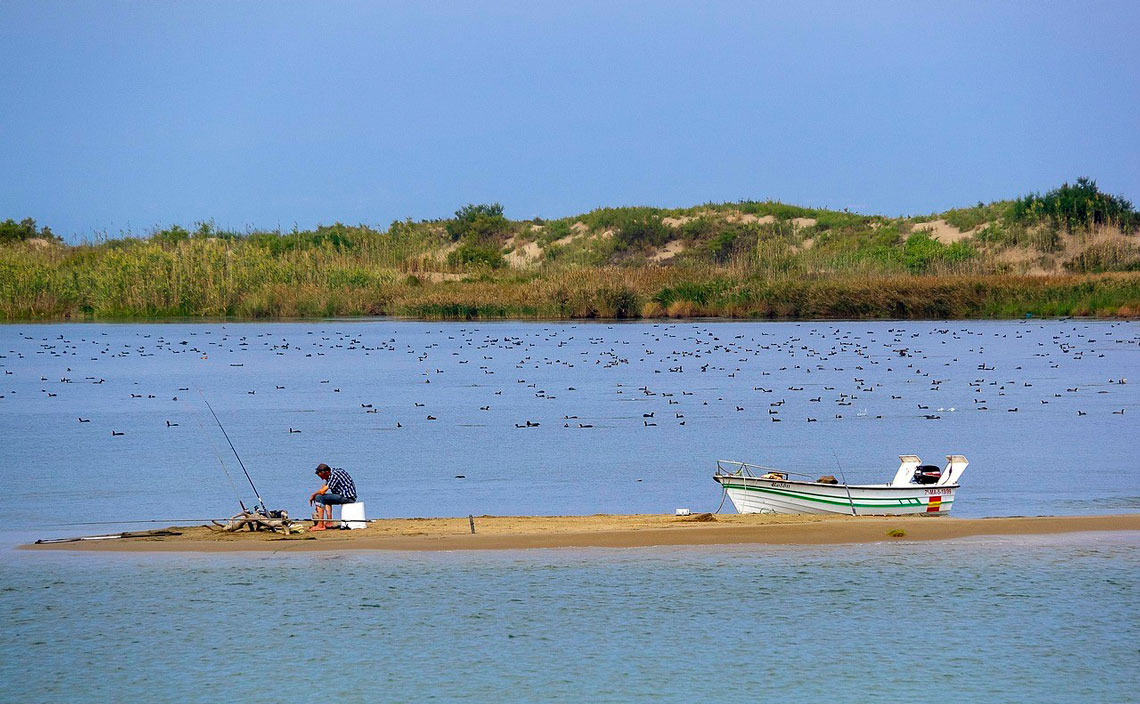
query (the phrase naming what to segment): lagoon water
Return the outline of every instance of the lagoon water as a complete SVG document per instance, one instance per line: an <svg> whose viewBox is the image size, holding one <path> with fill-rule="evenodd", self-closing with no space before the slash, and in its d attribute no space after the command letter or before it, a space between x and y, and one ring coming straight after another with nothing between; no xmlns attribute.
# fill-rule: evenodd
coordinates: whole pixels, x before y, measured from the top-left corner
<svg viewBox="0 0 1140 704"><path fill-rule="evenodd" d="M717 509L721 496L711 477L717 458L739 459L810 474L841 474L851 481L887 481L905 452L936 464L953 451L971 459L953 513L963 516L1111 513L1140 511L1140 324L1093 321L713 323L413 323L380 320L282 323L0 325L0 552L0 638L21 648L19 658L0 658L0 701L281 699L314 695L322 672L343 701L409 700L684 699L890 700L927 695L952 700L1136 700L1138 539L1130 535L1087 535L811 548L754 547L511 552L497 554L288 556L38 554L11 549L35 538L150 527L127 520L226 517L253 494L203 399L209 399L268 505L304 515L317 461L351 471L372 516L630 513ZM241 648L248 638L274 646L260 653Z"/></svg>
<svg viewBox="0 0 1140 704"><path fill-rule="evenodd" d="M751 546L630 550L554 550L439 554L257 555L22 554L0 566L0 634L10 651L0 662L0 700L15 702L106 701L188 702L318 700L318 692L337 702L414 701L821 701L1137 702L1140 580L1140 542L1134 534L1077 535L822 547Z"/></svg>

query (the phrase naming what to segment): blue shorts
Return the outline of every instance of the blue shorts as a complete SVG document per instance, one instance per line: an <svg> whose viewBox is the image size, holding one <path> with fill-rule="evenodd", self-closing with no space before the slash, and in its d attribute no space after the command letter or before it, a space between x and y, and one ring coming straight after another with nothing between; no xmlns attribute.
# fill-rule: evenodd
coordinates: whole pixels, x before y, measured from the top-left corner
<svg viewBox="0 0 1140 704"><path fill-rule="evenodd" d="M332 492L328 492L323 494L318 494L315 498L316 502L323 505L339 505L355 503L357 498L348 498Z"/></svg>

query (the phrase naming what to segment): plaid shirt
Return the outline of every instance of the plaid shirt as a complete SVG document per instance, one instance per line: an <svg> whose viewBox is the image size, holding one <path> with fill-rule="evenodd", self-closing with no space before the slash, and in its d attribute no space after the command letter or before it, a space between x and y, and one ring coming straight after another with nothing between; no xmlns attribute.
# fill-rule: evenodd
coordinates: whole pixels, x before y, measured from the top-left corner
<svg viewBox="0 0 1140 704"><path fill-rule="evenodd" d="M326 483L330 492L335 493L343 497L354 501L357 497L355 485L350 475L344 470L340 468L333 468L330 473L330 477Z"/></svg>

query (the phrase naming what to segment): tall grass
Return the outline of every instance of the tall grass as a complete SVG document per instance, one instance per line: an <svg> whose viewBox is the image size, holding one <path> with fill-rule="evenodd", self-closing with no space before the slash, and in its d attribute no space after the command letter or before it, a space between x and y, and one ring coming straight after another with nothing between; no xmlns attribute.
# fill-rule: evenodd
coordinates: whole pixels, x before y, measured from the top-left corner
<svg viewBox="0 0 1140 704"><path fill-rule="evenodd" d="M201 222L192 231L174 226L141 239L130 237L70 247L39 236L33 222L7 223L19 236L0 244L0 318L7 320L78 318L233 317L248 318L391 315L425 318L626 318L668 316L929 318L1071 314L1137 315L1140 311L1140 249L1132 236L1098 228L1074 238L1048 214L1074 212L1095 225L1101 211L1121 222L1135 214L1123 199L1089 200L1083 212L1069 192L949 211L940 217L964 230L979 228L971 239L945 245L914 224L921 219L895 219L753 201L676 209L606 208L559 221L507 222L500 206L466 206L450 221L395 221L385 230L336 224L311 230L232 232ZM543 259L523 271L503 266L503 248L524 240L542 243ZM1046 260L1067 275L1018 277ZM653 259L663 245L684 245L665 267Z"/></svg>
<svg viewBox="0 0 1140 704"><path fill-rule="evenodd" d="M838 273L810 272L802 266L739 266L692 263L675 267L547 267L529 272L487 270L454 280L434 280L425 274L414 276L376 260L328 247L293 251L274 257L259 245L221 240L189 240L170 247L142 241L125 247L73 248L0 247L0 314L5 320L193 316L231 316L245 318L390 315L446 319L483 318L611 318L715 316L758 318L945 318L1039 315L1135 315L1140 313L1140 273L1030 277L949 274L938 276L886 273L869 266Z"/></svg>

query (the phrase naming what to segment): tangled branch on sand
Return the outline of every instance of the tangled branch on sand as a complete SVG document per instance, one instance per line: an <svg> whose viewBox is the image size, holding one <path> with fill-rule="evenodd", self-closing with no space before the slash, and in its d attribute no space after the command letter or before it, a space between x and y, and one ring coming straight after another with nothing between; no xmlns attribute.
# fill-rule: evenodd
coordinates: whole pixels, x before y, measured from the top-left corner
<svg viewBox="0 0 1140 704"><path fill-rule="evenodd" d="M226 523L211 521L217 527L212 529L227 532L236 532L245 529L256 531L267 530L271 532L280 532L286 535L303 532L303 527L290 521L287 516L278 518L248 511L244 511L230 518Z"/></svg>

